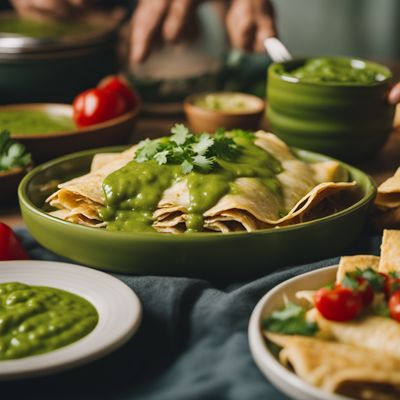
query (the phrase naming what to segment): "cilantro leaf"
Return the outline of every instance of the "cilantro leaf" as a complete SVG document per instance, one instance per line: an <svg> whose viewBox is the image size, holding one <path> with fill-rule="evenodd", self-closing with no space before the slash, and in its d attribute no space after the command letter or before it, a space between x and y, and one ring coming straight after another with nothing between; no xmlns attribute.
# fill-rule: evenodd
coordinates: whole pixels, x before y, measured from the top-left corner
<svg viewBox="0 0 400 400"><path fill-rule="evenodd" d="M193 164L186 160L184 160L181 164L181 168L183 173L186 174L190 173L193 170L194 166Z"/></svg>
<svg viewBox="0 0 400 400"><path fill-rule="evenodd" d="M386 302L382 302L377 304L373 307L373 313L380 316L390 318L390 313L388 305Z"/></svg>
<svg viewBox="0 0 400 400"><path fill-rule="evenodd" d="M171 129L171 133L173 134L170 139L171 141L176 143L178 145L182 145L193 136L190 133L188 128L182 124L175 124L175 126Z"/></svg>
<svg viewBox="0 0 400 400"><path fill-rule="evenodd" d="M346 273L345 276L341 282L343 287L349 288L355 290L358 288L359 284L356 278L352 277L350 273Z"/></svg>
<svg viewBox="0 0 400 400"><path fill-rule="evenodd" d="M214 143L214 139L208 135L203 133L200 137L198 142L191 145L193 151L199 155L204 155L210 148Z"/></svg>
<svg viewBox="0 0 400 400"><path fill-rule="evenodd" d="M156 140L145 139L147 140L141 141L138 145L138 150L137 150L135 158L137 162L142 163L142 162L150 160L158 151L159 146L159 142Z"/></svg>
<svg viewBox="0 0 400 400"><path fill-rule="evenodd" d="M159 165L166 164L167 162L167 157L169 153L168 149L163 151L159 152L154 155L154 159L156 160Z"/></svg>
<svg viewBox="0 0 400 400"><path fill-rule="evenodd" d="M382 291L384 289L385 277L381 275L377 271L370 267L367 268L362 270L358 269L354 272L349 274L352 277L361 277L368 281L368 282L376 292Z"/></svg>
<svg viewBox="0 0 400 400"><path fill-rule="evenodd" d="M296 335L313 336L318 331L318 327L316 323L306 321L305 316L305 309L289 301L283 309L274 311L264 322L263 325L266 330L273 332L291 335Z"/></svg>
<svg viewBox="0 0 400 400"><path fill-rule="evenodd" d="M204 170L209 170L212 168L213 162L213 158L207 158L203 155L197 155L193 157L193 164L199 167Z"/></svg>
<svg viewBox="0 0 400 400"><path fill-rule="evenodd" d="M15 141L10 138L10 133L5 130L0 133L0 171L5 171L13 168L24 167L29 165L32 161L31 154L27 152L24 145Z"/></svg>

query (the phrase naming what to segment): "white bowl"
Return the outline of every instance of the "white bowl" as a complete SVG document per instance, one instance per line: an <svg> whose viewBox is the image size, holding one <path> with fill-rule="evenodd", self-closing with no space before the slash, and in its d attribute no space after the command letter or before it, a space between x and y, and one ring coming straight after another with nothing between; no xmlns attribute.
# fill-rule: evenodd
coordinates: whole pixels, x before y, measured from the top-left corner
<svg viewBox="0 0 400 400"><path fill-rule="evenodd" d="M296 400L349 400L349 398L337 395L323 391L311 385L302 379L282 365L266 345L266 341L262 332L262 324L266 317L275 310L283 307L284 303L284 295L291 301L295 303L300 303L295 297L295 293L300 290L313 290L318 289L334 281L336 276L337 266L330 266L324 268L312 271L292 278L280 284L263 296L256 306L252 313L249 324L248 332L250 349L254 360L261 371L270 381L274 385L286 395Z"/></svg>
<svg viewBox="0 0 400 400"><path fill-rule="evenodd" d="M96 308L99 318L97 325L89 334L77 341L53 351L47 353L11 360L0 361L0 380L16 379L49 374L81 365L99 358L113 351L130 339L140 325L142 311L140 301L136 295L129 287L119 280L105 273L77 265L57 262L39 261L27 261L10 261L0 262L0 283L11 282L19 282L31 285L46 286L65 290L85 298Z"/></svg>

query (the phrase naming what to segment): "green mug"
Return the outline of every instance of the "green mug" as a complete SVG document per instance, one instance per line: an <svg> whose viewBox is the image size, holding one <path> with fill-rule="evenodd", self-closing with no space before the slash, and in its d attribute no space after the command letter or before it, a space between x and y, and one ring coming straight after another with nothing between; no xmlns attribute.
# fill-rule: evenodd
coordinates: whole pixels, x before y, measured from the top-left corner
<svg viewBox="0 0 400 400"><path fill-rule="evenodd" d="M304 65L306 59L301 59L272 64L268 70L267 100L268 98L267 117L272 131L292 146L322 153L345 160L355 160L366 159L379 151L386 141L392 129L393 124L394 108L387 101L392 75L389 69L379 64L356 59L341 57L334 57L335 62L347 63L351 66L355 65L359 68L367 68L379 74L380 80L365 84L350 82L317 82L300 79L291 76L291 72Z"/></svg>

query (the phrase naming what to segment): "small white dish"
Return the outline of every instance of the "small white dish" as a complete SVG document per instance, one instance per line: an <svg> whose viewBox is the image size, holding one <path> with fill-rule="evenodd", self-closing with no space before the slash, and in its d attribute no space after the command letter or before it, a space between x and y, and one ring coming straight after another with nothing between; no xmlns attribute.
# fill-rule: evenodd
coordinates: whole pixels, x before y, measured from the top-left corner
<svg viewBox="0 0 400 400"><path fill-rule="evenodd" d="M97 310L99 317L98 323L92 332L76 342L51 352L19 359L0 361L0 380L17 379L50 374L75 367L102 357L121 346L131 338L138 328L141 322L142 310L140 302L135 293L121 281L103 272L72 264L55 262L27 260L29 261L8 261L0 262L0 283L9 282L21 282L31 285L46 286L65 290L78 295L89 301Z"/></svg>
<svg viewBox="0 0 400 400"><path fill-rule="evenodd" d="M337 266L331 266L312 271L292 278L280 284L263 296L254 309L250 319L248 331L250 349L254 360L260 370L269 381L285 394L291 398L297 400L350 400L350 398L326 392L319 389L304 381L293 372L289 370L281 364L267 346L262 331L262 323L269 314L273 311L284 306L284 295L291 301L295 303L300 303L295 297L295 293L300 290L315 290L334 281L336 276Z"/></svg>

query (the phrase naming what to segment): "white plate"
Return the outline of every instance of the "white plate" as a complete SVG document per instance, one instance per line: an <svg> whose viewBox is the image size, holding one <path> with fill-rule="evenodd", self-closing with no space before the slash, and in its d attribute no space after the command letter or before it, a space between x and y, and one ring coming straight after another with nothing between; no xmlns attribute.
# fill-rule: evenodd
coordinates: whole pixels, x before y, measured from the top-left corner
<svg viewBox="0 0 400 400"><path fill-rule="evenodd" d="M307 383L282 365L280 363L266 345L262 332L262 323L267 316L273 311L284 306L283 299L285 294L291 302L299 303L295 296L296 291L309 289L314 290L334 281L336 276L337 266L330 266L294 277L280 284L266 294L257 304L251 315L248 332L250 349L255 362L263 374L280 390L288 396L296 400L348 400L350 398L329 393L321 390Z"/></svg>
<svg viewBox="0 0 400 400"><path fill-rule="evenodd" d="M20 282L32 285L48 286L65 290L78 295L89 301L97 310L99 317L98 323L92 332L78 341L56 350L44 354L13 360L0 361L0 380L16 379L48 374L71 368L97 359L111 352L128 341L139 327L142 313L140 301L134 292L127 286L119 280L103 272L76 265L58 262L36 261L7 261L0 263L0 283L9 282Z"/></svg>

